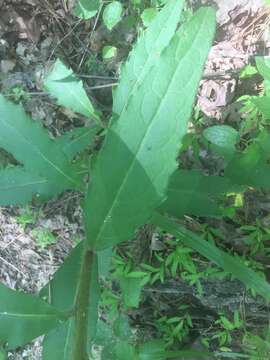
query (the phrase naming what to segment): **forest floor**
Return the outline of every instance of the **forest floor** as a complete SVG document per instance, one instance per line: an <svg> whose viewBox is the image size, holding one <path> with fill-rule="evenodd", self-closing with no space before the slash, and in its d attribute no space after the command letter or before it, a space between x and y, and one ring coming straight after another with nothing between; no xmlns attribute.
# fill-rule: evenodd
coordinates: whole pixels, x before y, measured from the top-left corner
<svg viewBox="0 0 270 360"><path fill-rule="evenodd" d="M134 28L126 32L120 27L110 32L102 25L97 17L89 21L80 21L70 13L75 1L51 0L0 0L0 91L11 98L22 102L27 112L36 120L42 121L53 137L57 136L75 127L82 126L86 123L85 119L54 104L42 88L42 79L55 59L59 57L85 81L85 88L105 112L110 112L112 102L111 88L117 84L120 63L125 59L132 44L136 38L136 32ZM72 193L66 193L41 207L30 206L26 208L12 207L1 207L0 212L0 280L11 288L37 293L57 269L72 247L80 241L84 236L80 206L80 195ZM257 91L256 84L242 83L239 79L239 72L248 64L252 64L256 55L269 55L270 43L270 9L264 5L263 0L218 0L201 2L217 6L218 31L207 62L197 101L201 110L209 120L209 123L233 124L239 115L234 100L242 95L251 94ZM269 308L260 300L252 300L248 295L244 295L245 289L236 281L205 284L206 292L199 300L204 307L216 313L223 307L232 310L245 306L249 315L249 322L259 326L269 321ZM172 308L184 285L180 280L157 285L160 295L149 295L148 301L133 314L133 318L144 316L149 310L149 304L169 303ZM10 354L10 359L41 359L39 340L15 354ZM262 198L258 195L250 199L251 217L256 216L261 208L270 210L270 194ZM100 54L102 46L107 43L116 45L119 50L117 57L112 60L103 61ZM183 291L190 301L194 301L194 293L192 289ZM234 233L234 229L230 229L229 236ZM191 2L196 8L198 1Z"/></svg>

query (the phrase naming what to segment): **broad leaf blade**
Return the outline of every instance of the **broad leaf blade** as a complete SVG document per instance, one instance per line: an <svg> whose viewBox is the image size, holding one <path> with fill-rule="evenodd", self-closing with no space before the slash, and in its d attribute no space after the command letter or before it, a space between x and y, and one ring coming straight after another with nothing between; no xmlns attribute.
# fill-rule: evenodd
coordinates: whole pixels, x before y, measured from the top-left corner
<svg viewBox="0 0 270 360"><path fill-rule="evenodd" d="M246 152L236 154L226 168L224 174L225 177L229 178L232 182L236 184L250 186L256 188L263 188L267 189L270 188L270 166L267 162L260 146L260 145L255 143L248 148Z"/></svg>
<svg viewBox="0 0 270 360"><path fill-rule="evenodd" d="M236 150L235 146L238 140L239 136L238 132L230 126L226 125L215 125L205 129L203 132L204 137L212 144L213 150L222 156L229 160L233 155Z"/></svg>
<svg viewBox="0 0 270 360"><path fill-rule="evenodd" d="M95 137L99 129L98 125L90 128L88 127L84 127L76 128L72 130L57 138L56 139L57 143L60 144L61 148L68 158L71 161L76 155L94 142Z"/></svg>
<svg viewBox="0 0 270 360"><path fill-rule="evenodd" d="M9 152L19 161L24 165L25 170L35 174L35 175L46 179L51 183L58 185L60 184L62 189L77 189L81 188L81 179L76 173L76 167L70 163L59 145L50 139L46 131L37 123L31 120L25 113L21 106L12 103L7 101L0 94L0 146Z"/></svg>
<svg viewBox="0 0 270 360"><path fill-rule="evenodd" d="M256 60L256 65L259 72L264 78L266 80L270 81L270 58L268 57L264 57L258 56L254 59Z"/></svg>
<svg viewBox="0 0 270 360"><path fill-rule="evenodd" d="M50 283L41 291L40 296L45 299L55 307L61 311L72 311L74 308L76 299L78 284L80 273L81 260L83 248L83 243L81 243L74 249L73 249L64 263L56 273ZM46 336L43 345L43 360L70 360L73 349L75 335L74 320L72 316L66 323L61 325ZM98 314L99 291L98 276L98 262L96 257L92 274L89 305L89 328L88 332L89 336L89 343L94 338L96 331L96 326Z"/></svg>
<svg viewBox="0 0 270 360"><path fill-rule="evenodd" d="M181 359L187 359L189 358L194 359L198 359L207 357L209 359L211 353L202 350L198 351L194 350L172 351L166 351L166 344L161 340L152 340L142 344L139 348L138 360L161 360L178 358Z"/></svg>
<svg viewBox="0 0 270 360"><path fill-rule="evenodd" d="M267 300L270 300L270 285L260 276L246 266L237 259L216 247L216 246L205 240L201 237L188 230L165 217L158 214L155 214L153 218L155 225L160 227L166 231L180 239L187 246L193 249L220 267L227 272L232 274L236 278L243 282L246 287L253 289L259 294Z"/></svg>
<svg viewBox="0 0 270 360"><path fill-rule="evenodd" d="M77 80L73 73L72 69L68 69L58 58L53 67L52 70L46 78L44 82L45 89L50 92L51 95L57 99L58 104L65 107L70 109L75 112L79 113L87 117L92 118L99 122L99 117L94 108L83 87L82 81Z"/></svg>
<svg viewBox="0 0 270 360"><path fill-rule="evenodd" d="M169 177L177 167L176 158L183 135L184 136L202 71L212 40L215 28L215 14L211 9L206 8L198 11L191 20L182 26L180 31L174 37L170 45L160 56L159 62L149 72L144 81L123 112L118 121L114 122L109 130L104 144L94 164L92 172L92 181L88 191L85 207L86 228L87 228L89 247L96 250L101 250L132 237L136 227L146 222L154 208L158 206L164 198ZM112 159L116 159L113 166Z"/></svg>
<svg viewBox="0 0 270 360"><path fill-rule="evenodd" d="M0 344L6 344L7 349L14 349L21 346L56 327L67 318L62 312L51 306L35 296L12 290L0 284Z"/></svg>
<svg viewBox="0 0 270 360"><path fill-rule="evenodd" d="M270 120L270 96L264 96L260 97L252 97L251 100L252 102L263 115L269 120Z"/></svg>
<svg viewBox="0 0 270 360"><path fill-rule="evenodd" d="M32 200L33 195L40 193L43 186L47 184L46 180L40 177L34 175L25 171L20 167L14 167L16 168L11 168L0 170L0 206L13 205L24 205Z"/></svg>
<svg viewBox="0 0 270 360"><path fill-rule="evenodd" d="M137 277L133 278L128 276L123 275L118 278L120 285L121 292L123 300L124 303L126 307L138 307L140 300L142 290L146 282L146 278Z"/></svg>
<svg viewBox="0 0 270 360"><path fill-rule="evenodd" d="M106 27L110 30L118 24L121 19L123 10L123 5L118 1L113 1L111 2L105 6L103 13L103 21Z"/></svg>
<svg viewBox="0 0 270 360"><path fill-rule="evenodd" d="M150 70L159 59L159 55L167 46L174 35L178 23L180 19L182 9L185 1L183 0L171 0L156 17L148 28L144 35L140 38L131 53L128 60L121 70L121 81L114 94L113 108L113 112L119 115L122 113L131 97L142 83Z"/></svg>
<svg viewBox="0 0 270 360"><path fill-rule="evenodd" d="M231 181L223 177L215 176L206 176L202 174L202 172L194 170L186 171L188 170L178 170L172 175L167 192L167 198L164 203L160 206L159 211L164 212L179 218L185 215L206 216L221 216L221 211L217 201L222 195L229 191L233 191L237 187L232 185Z"/></svg>
<svg viewBox="0 0 270 360"><path fill-rule="evenodd" d="M87 20L93 17L97 14L100 5L100 1L98 0L78 0L77 4L75 7L74 11L74 15L75 15L84 20Z"/></svg>
<svg viewBox="0 0 270 360"><path fill-rule="evenodd" d="M30 172L25 171L24 168L17 166L18 167L7 168L0 171L0 206L13 205L25 205L29 202L31 202L34 196L41 201L45 201L54 196L62 192L63 190L62 184L58 184L50 182L47 178L43 178Z"/></svg>

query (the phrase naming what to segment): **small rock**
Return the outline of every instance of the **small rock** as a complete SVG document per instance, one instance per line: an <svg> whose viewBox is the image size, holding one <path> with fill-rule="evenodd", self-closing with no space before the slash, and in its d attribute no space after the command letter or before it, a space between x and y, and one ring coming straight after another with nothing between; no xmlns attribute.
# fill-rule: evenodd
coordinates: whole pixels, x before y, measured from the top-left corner
<svg viewBox="0 0 270 360"><path fill-rule="evenodd" d="M1 60L0 66L1 72L5 73L6 75L9 71L10 72L15 68L16 64L16 62L11 60Z"/></svg>

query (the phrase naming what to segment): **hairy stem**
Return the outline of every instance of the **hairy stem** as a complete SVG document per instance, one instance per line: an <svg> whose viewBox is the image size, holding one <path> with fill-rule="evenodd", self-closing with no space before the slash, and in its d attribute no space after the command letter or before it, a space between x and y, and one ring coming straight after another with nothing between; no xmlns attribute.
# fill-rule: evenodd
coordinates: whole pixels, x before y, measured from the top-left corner
<svg viewBox="0 0 270 360"><path fill-rule="evenodd" d="M90 250L85 250L83 254L79 283L75 307L75 339L73 355L72 356L72 360L88 360L88 328L89 296L91 298L90 290L91 286L91 281L94 262L94 253Z"/></svg>

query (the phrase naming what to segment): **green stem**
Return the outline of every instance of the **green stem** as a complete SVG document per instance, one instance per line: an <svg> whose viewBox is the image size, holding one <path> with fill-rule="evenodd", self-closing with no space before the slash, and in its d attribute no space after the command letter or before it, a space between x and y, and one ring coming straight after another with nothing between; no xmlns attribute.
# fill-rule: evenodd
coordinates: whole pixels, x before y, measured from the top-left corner
<svg viewBox="0 0 270 360"><path fill-rule="evenodd" d="M90 289L91 287L91 282L94 260L94 253L90 250L86 249L83 253L82 261L81 270L75 307L75 333L74 348L72 358L72 360L88 360L88 327L89 298L91 299Z"/></svg>

